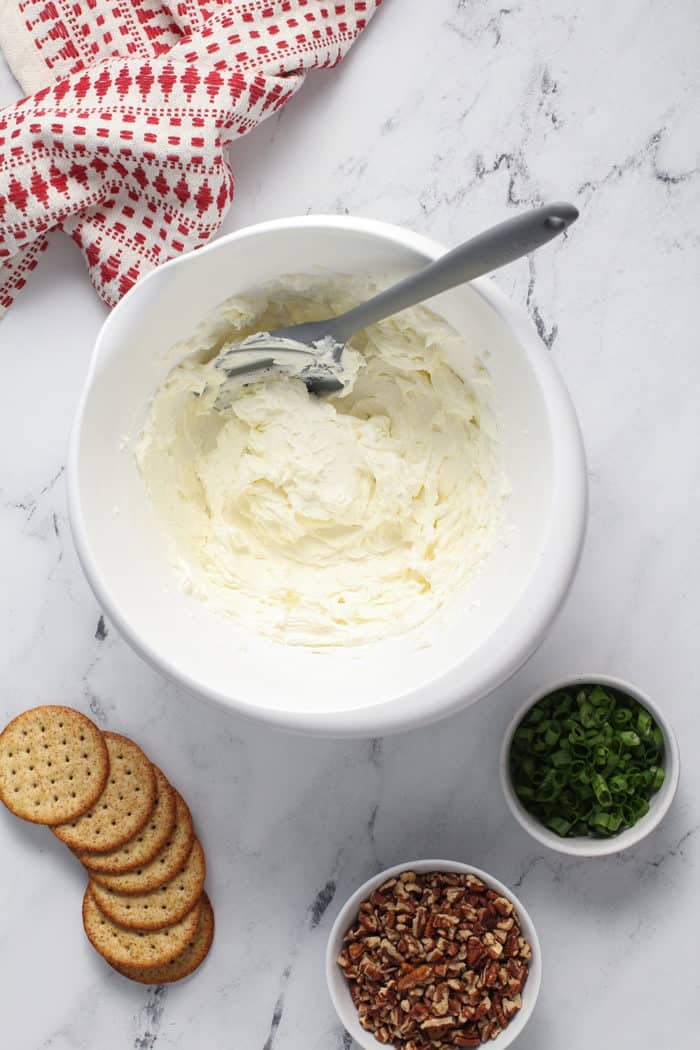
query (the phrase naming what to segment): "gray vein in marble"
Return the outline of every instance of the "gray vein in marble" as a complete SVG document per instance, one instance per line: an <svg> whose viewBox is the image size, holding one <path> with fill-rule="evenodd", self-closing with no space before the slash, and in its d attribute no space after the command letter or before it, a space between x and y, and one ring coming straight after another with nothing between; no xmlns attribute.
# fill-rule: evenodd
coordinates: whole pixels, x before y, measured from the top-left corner
<svg viewBox="0 0 700 1050"><path fill-rule="evenodd" d="M340 859L341 853L339 853L333 867L333 872L324 885L317 893L307 909L307 919L309 931L313 931L319 927L325 914L333 901L337 890L337 880L336 873L340 865ZM272 1050L284 1014L286 989L299 948L293 952L292 958L283 971L280 983L280 990L273 1009L268 1035L263 1046L263 1050Z"/></svg>
<svg viewBox="0 0 700 1050"><path fill-rule="evenodd" d="M269 1033L263 1045L263 1050L272 1050L283 1016L285 1003L285 991L292 969L291 964L283 971L281 982L281 990L274 1007L271 1019Z"/></svg>
<svg viewBox="0 0 700 1050"><path fill-rule="evenodd" d="M444 23L445 28L455 33L462 39L466 41L473 41L482 40L487 36L492 37L492 48L496 48L501 44L503 33L503 23L507 16L518 12L519 8L501 8L484 23L476 25L474 28L468 29L454 20L449 20ZM456 7L456 12L469 11L471 15L484 5L474 3L474 0L458 0Z"/></svg>
<svg viewBox="0 0 700 1050"><path fill-rule="evenodd" d="M335 897L337 886L336 878L330 878L318 893L309 907L308 913L309 917L309 926L311 930L316 929L320 923L325 913Z"/></svg>
<svg viewBox="0 0 700 1050"><path fill-rule="evenodd" d="M512 151L501 153L490 166L486 167L482 154L476 157L474 169L474 177L469 188L490 175L499 172L503 167L508 172L507 203L516 206L526 205L535 206L542 204L542 198L537 190L529 194L516 192L516 180L527 181L530 177L527 164L522 148L518 148Z"/></svg>
<svg viewBox="0 0 700 1050"><path fill-rule="evenodd" d="M537 855L529 860L518 876L512 883L514 889L520 888L533 870L540 864L544 866L551 874L554 882L561 882L563 877L562 864L556 865L551 862L543 855Z"/></svg>
<svg viewBox="0 0 700 1050"><path fill-rule="evenodd" d="M159 1037L167 994L166 986L159 985L149 989L145 1005L137 1015L137 1022L141 1032L135 1036L133 1046L135 1050L153 1050Z"/></svg>
<svg viewBox="0 0 700 1050"><path fill-rule="evenodd" d="M659 162L658 155L667 131L664 126L655 131L637 151L628 155L622 162L613 164L606 173L598 178L587 180L580 185L576 196L585 195L588 199L603 186L619 179L631 171L638 171L648 163L654 179L667 186L675 187L692 179L700 173L699 166L674 174L662 168Z"/></svg>
<svg viewBox="0 0 700 1050"><path fill-rule="evenodd" d="M101 703L99 697L85 685L85 694L88 700L89 709L96 722L103 726L108 725L108 715Z"/></svg>
<svg viewBox="0 0 700 1050"><path fill-rule="evenodd" d="M369 757L369 761L376 769L380 769L383 751L383 738L372 738L370 742Z"/></svg>
<svg viewBox="0 0 700 1050"><path fill-rule="evenodd" d="M382 868L383 866L379 858L378 849L375 832L377 819L379 810L379 802L373 806L367 825L367 832L369 841L372 849L372 853L375 863L378 868Z"/></svg>
<svg viewBox="0 0 700 1050"><path fill-rule="evenodd" d="M548 330L535 298L536 266L533 255L528 255L527 260L529 277L526 296L526 307L540 337L549 350L551 350L558 335L558 324L552 323Z"/></svg>
<svg viewBox="0 0 700 1050"><path fill-rule="evenodd" d="M558 83L552 76L549 69L546 65L541 75L540 88L540 96L537 108L538 112L544 112L546 116L555 128L559 128L563 122L561 117L555 107L555 97L559 94L560 88Z"/></svg>
<svg viewBox="0 0 700 1050"><path fill-rule="evenodd" d="M26 521L29 522L33 517L37 510L40 499L51 491L62 476L65 470L65 466L61 466L47 483L40 489L39 493L36 497L32 496L22 499L8 502L6 505L12 509L20 510L24 512ZM54 514L54 528L58 536L58 531L56 523L56 515Z"/></svg>
<svg viewBox="0 0 700 1050"><path fill-rule="evenodd" d="M683 834L674 846L663 852L657 857L647 863L647 866L656 869L662 866L667 860L677 857L684 859L686 855L685 850L685 845L700 829L700 824L696 824Z"/></svg>

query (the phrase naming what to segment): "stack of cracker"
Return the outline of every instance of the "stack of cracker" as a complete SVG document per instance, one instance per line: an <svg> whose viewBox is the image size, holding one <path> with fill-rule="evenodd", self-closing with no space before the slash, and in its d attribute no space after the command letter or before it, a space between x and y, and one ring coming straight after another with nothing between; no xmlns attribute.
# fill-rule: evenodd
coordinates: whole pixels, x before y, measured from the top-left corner
<svg viewBox="0 0 700 1050"><path fill-rule="evenodd" d="M112 732L102 732L89 718L69 707L43 706L26 711L11 721L0 735L0 799L11 812L24 819L49 826L52 833L69 847L89 874L83 902L83 924L91 944L120 974L141 983L160 984L178 980L192 973L206 957L213 939L214 916L204 885L206 869L204 853L195 833L187 804L162 773L132 740Z"/></svg>

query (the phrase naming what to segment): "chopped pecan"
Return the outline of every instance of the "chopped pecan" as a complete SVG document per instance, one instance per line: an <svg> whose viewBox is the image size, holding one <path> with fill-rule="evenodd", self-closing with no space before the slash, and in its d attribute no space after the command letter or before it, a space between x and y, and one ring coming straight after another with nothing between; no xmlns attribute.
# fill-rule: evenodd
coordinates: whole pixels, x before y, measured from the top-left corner
<svg viewBox="0 0 700 1050"><path fill-rule="evenodd" d="M476 1008L475 1013L475 1019L480 1020L488 1015L492 1008L492 1001L489 996L485 996L480 1002Z"/></svg>
<svg viewBox="0 0 700 1050"><path fill-rule="evenodd" d="M485 969L483 972L483 982L485 986L490 987L496 985L498 981L499 967L497 963L491 962Z"/></svg>
<svg viewBox="0 0 700 1050"><path fill-rule="evenodd" d="M433 922L435 927L441 929L450 929L459 926L460 922L460 917L457 915L453 915L445 913L438 913L434 918Z"/></svg>
<svg viewBox="0 0 700 1050"><path fill-rule="evenodd" d="M467 943L467 955L466 960L469 966L472 967L476 965L485 955L485 949L480 939L471 935Z"/></svg>
<svg viewBox="0 0 700 1050"><path fill-rule="evenodd" d="M437 1016L442 1017L448 1014L450 1001L448 984L443 982L436 986L435 992L432 998L432 1010Z"/></svg>
<svg viewBox="0 0 700 1050"><path fill-rule="evenodd" d="M360 905L355 922L346 933L336 961L346 977L360 1023L382 1045L392 1044L398 1050L447 1050L451 1047L474 1047L498 1035L522 1006L521 991L526 981L531 950L521 931L513 903L475 877L452 873L405 873L386 882Z"/></svg>
<svg viewBox="0 0 700 1050"><path fill-rule="evenodd" d="M520 936L518 938L518 953L521 958L529 961L531 958L531 947L524 937Z"/></svg>
<svg viewBox="0 0 700 1050"><path fill-rule="evenodd" d="M419 985L423 985L429 982L432 972L430 965L421 965L412 969L399 979L398 986L399 990L405 990L413 988Z"/></svg>
<svg viewBox="0 0 700 1050"><path fill-rule="evenodd" d="M508 932L513 929L514 923L514 919L510 917L502 919L495 925L500 930Z"/></svg>
<svg viewBox="0 0 700 1050"><path fill-rule="evenodd" d="M439 1018L441 1017L432 1017L421 1023L420 1027L422 1031L429 1032L434 1037L438 1037L445 1034L455 1027L455 1019L451 1017Z"/></svg>
<svg viewBox="0 0 700 1050"><path fill-rule="evenodd" d="M475 1048L481 1046L481 1037L479 1033L471 1034L464 1033L456 1033L452 1038L452 1042L453 1046L461 1048Z"/></svg>
<svg viewBox="0 0 700 1050"><path fill-rule="evenodd" d="M404 962L404 958L400 953L388 939L384 938L380 942L382 954L387 957L400 964Z"/></svg>
<svg viewBox="0 0 700 1050"><path fill-rule="evenodd" d="M378 922L376 916L370 913L366 913L359 916L359 923L363 930L370 932L376 932L378 928Z"/></svg>
<svg viewBox="0 0 700 1050"><path fill-rule="evenodd" d="M383 968L375 962L368 955L364 955L358 964L358 971L370 980L377 982L381 981L384 976Z"/></svg>
<svg viewBox="0 0 700 1050"><path fill-rule="evenodd" d="M412 930L414 936L419 939L423 937L425 929L427 914L427 909L423 906L419 906L417 909L413 919Z"/></svg>
<svg viewBox="0 0 700 1050"><path fill-rule="evenodd" d="M410 1014L411 1019L419 1023L422 1022L430 1017L430 1011L427 1005L423 1003L416 1003L411 1007Z"/></svg>
<svg viewBox="0 0 700 1050"><path fill-rule="evenodd" d="M503 952L503 946L496 939L493 933L488 932L483 935L482 942L487 953L492 959L499 959Z"/></svg>
<svg viewBox="0 0 700 1050"><path fill-rule="evenodd" d="M510 1019L522 1006L522 997L518 994L511 998L505 996L502 1000L502 1007L506 1018Z"/></svg>

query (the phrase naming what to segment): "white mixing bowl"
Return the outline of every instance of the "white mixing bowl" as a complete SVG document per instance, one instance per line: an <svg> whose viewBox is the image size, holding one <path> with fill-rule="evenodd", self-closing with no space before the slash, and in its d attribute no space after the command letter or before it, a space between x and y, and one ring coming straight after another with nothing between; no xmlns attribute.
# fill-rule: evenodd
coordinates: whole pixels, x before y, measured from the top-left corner
<svg viewBox="0 0 700 1050"><path fill-rule="evenodd" d="M487 362L500 412L503 454L512 492L507 509L510 538L487 559L482 571L437 614L428 646L413 632L367 646L318 651L283 645L250 634L181 591L172 568L166 541L136 466L129 440L137 435L151 396L175 362L172 346L184 338L223 300L289 273L327 272L397 279L443 253L442 246L406 230L363 218L310 216L269 222L237 232L161 267L136 285L112 312L99 334L74 424L68 463L69 508L74 539L83 568L105 612L130 644L155 667L198 696L259 720L298 731L336 735L377 735L429 722L479 699L509 677L536 650L567 591L580 553L586 514L586 462L574 409L550 356L527 317L486 278L437 297L430 305L459 331Z"/></svg>

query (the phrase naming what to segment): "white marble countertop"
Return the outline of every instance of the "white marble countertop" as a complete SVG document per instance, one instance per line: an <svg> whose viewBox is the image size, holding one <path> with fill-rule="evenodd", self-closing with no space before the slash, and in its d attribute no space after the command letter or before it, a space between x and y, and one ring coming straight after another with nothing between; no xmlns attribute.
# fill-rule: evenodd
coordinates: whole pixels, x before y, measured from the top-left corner
<svg viewBox="0 0 700 1050"><path fill-rule="evenodd" d="M575 587L543 647L510 684L468 711L433 728L384 740L345 742L296 738L256 727L194 702L147 667L104 621L78 566L66 520L63 470L68 429L95 335L106 311L94 296L74 245L56 235L34 278L0 327L2 601L0 605L0 721L37 702L66 702L88 710L99 724L134 736L164 768L189 799L209 858L209 885L217 916L217 939L205 969L184 985L152 990L125 982L92 951L81 930L81 873L49 833L0 813L0 1042L13 1050L142 1050L228 1046L250 1050L350 1050L325 992L322 951L334 913L356 884L383 866L424 855L465 859L493 873L522 895L541 933L545 971L539 1007L517 1046L523 1050L635 1050L640 1045L682 1050L697 1046L697 887L700 874L700 767L693 763L700 738L697 651L700 610L698 355L700 251L699 79L700 10L695 0L554 0L502 5L501 0L389 0L341 70L315 76L284 112L235 145L237 196L226 229L285 214L347 211L406 224L450 244L522 206L555 197L575 200L583 214L567 240L496 277L506 292L525 304L563 372L580 413L590 461L591 525ZM502 731L517 701L562 673L597 670L634 679L665 707L677 731L685 761L679 794L663 826L638 848L610 860L586 862L564 859L535 844L514 824L498 791L497 754ZM0 104L18 97L17 87L0 61Z"/></svg>

